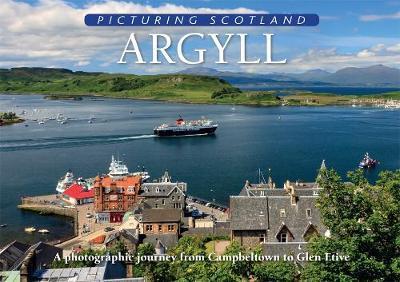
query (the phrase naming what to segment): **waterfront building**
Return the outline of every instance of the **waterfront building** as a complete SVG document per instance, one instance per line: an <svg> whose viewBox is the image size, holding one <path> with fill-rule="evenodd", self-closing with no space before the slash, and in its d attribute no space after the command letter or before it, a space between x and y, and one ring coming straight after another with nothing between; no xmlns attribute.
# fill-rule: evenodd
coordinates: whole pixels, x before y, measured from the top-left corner
<svg viewBox="0 0 400 282"><path fill-rule="evenodd" d="M132 210L139 199L139 191L141 183L141 176L135 175L107 175L102 177L96 176L94 183L94 196L95 210L98 222L122 222L125 211Z"/></svg>
<svg viewBox="0 0 400 282"><path fill-rule="evenodd" d="M142 184L139 194L140 197L143 198L143 207L149 209L147 208L158 209L185 209L187 186L187 184L183 182L173 182L170 176L166 170L164 174L158 181L152 182L147 182Z"/></svg>
<svg viewBox="0 0 400 282"><path fill-rule="evenodd" d="M183 213L180 209L144 209L142 213L140 223L141 221L141 229L143 234L180 234L180 227L182 219Z"/></svg>
<svg viewBox="0 0 400 282"><path fill-rule="evenodd" d="M62 199L66 201L73 205L80 205L94 202L94 193L93 189L89 189L85 186L77 183L74 183L62 193Z"/></svg>
<svg viewBox="0 0 400 282"><path fill-rule="evenodd" d="M231 239L237 241L242 245L248 247L253 247L261 244L265 254L278 255L301 252L311 237L316 234L324 235L327 230L322 222L320 213L316 206L316 201L322 188L315 183L294 182L286 181L283 188L276 188L270 177L268 183L251 184L247 181L239 195L230 197Z"/></svg>

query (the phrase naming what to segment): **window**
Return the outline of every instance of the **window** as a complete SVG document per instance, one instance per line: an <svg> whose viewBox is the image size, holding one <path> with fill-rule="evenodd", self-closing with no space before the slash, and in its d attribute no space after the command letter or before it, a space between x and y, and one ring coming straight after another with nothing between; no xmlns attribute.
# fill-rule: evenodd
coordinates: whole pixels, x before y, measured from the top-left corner
<svg viewBox="0 0 400 282"><path fill-rule="evenodd" d="M162 199L162 205L165 205L165 199Z"/></svg>
<svg viewBox="0 0 400 282"><path fill-rule="evenodd" d="M280 232L280 235L278 239L279 239L279 242L287 242L287 233L286 232L282 232L281 234Z"/></svg>
<svg viewBox="0 0 400 282"><path fill-rule="evenodd" d="M260 191L260 196L265 196L265 191Z"/></svg>
<svg viewBox="0 0 400 282"><path fill-rule="evenodd" d="M178 200L181 200L181 196L178 196Z"/></svg>
<svg viewBox="0 0 400 282"><path fill-rule="evenodd" d="M175 230L175 229L174 225L168 225L168 231L171 232Z"/></svg>
<svg viewBox="0 0 400 282"><path fill-rule="evenodd" d="M285 209L280 209L280 217L286 217L286 214Z"/></svg>
<svg viewBox="0 0 400 282"><path fill-rule="evenodd" d="M313 194L314 196L318 196L319 195L319 191L315 190L314 189Z"/></svg>
<svg viewBox="0 0 400 282"><path fill-rule="evenodd" d="M151 225L146 225L146 231L151 232L149 231L153 231L153 226Z"/></svg>
<svg viewBox="0 0 400 282"><path fill-rule="evenodd" d="M265 243L265 233L261 233L259 238L259 242L261 243Z"/></svg>
<svg viewBox="0 0 400 282"><path fill-rule="evenodd" d="M156 202L155 207L156 208L158 208L158 204Z"/></svg>
<svg viewBox="0 0 400 282"><path fill-rule="evenodd" d="M162 232L162 225L158 225L158 232Z"/></svg>
<svg viewBox="0 0 400 282"><path fill-rule="evenodd" d="M307 217L310 218L311 216L311 209L307 209L306 212Z"/></svg>
<svg viewBox="0 0 400 282"><path fill-rule="evenodd" d="M158 192L159 194L160 190L157 186L156 191L157 194Z"/></svg>
<svg viewBox="0 0 400 282"><path fill-rule="evenodd" d="M176 197L172 196L172 200L175 200L175 198Z"/></svg>

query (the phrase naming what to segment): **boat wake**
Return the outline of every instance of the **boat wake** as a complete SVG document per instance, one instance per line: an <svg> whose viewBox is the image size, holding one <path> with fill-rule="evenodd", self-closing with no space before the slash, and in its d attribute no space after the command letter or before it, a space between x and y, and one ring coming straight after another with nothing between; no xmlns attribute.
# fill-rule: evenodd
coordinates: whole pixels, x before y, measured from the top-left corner
<svg viewBox="0 0 400 282"><path fill-rule="evenodd" d="M29 139L9 140L5 140L0 142L0 151L15 151L19 150L42 149L63 147L82 146L96 144L112 143L125 142L133 140L153 138L158 137L155 135L150 135L130 135L129 136L123 135L101 136L74 137L61 137L47 138Z"/></svg>

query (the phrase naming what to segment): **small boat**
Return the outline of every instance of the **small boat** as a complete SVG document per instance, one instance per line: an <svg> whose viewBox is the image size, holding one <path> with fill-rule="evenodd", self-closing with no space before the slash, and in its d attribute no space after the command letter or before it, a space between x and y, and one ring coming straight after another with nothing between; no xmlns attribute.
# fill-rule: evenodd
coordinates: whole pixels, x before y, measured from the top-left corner
<svg viewBox="0 0 400 282"><path fill-rule="evenodd" d="M89 120L88 123L91 124L92 122L92 120Z"/></svg>
<svg viewBox="0 0 400 282"><path fill-rule="evenodd" d="M360 161L359 166L359 168L372 168L376 166L379 162L375 159L371 158L367 152L364 156L364 158Z"/></svg>
<svg viewBox="0 0 400 282"><path fill-rule="evenodd" d="M61 124L66 124L67 122L66 121L62 121Z"/></svg>
<svg viewBox="0 0 400 282"><path fill-rule="evenodd" d="M1 223L0 228L4 228L7 227L7 224L2 224Z"/></svg>
<svg viewBox="0 0 400 282"><path fill-rule="evenodd" d="M42 125L46 123L44 121L40 121L40 122L37 123L41 125Z"/></svg>
<svg viewBox="0 0 400 282"><path fill-rule="evenodd" d="M42 234L46 234L50 233L50 231L46 229L41 229L37 231Z"/></svg>
<svg viewBox="0 0 400 282"><path fill-rule="evenodd" d="M34 227L28 227L24 229L26 231L24 232L32 233L36 231L36 228Z"/></svg>

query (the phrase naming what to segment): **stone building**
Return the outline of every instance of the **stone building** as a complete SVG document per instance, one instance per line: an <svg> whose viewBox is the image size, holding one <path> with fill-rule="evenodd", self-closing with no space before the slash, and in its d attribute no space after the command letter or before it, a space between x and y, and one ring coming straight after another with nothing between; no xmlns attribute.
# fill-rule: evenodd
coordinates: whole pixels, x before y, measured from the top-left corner
<svg viewBox="0 0 400 282"><path fill-rule="evenodd" d="M142 213L140 223L141 221L142 228L140 228L143 234L180 234L180 229L183 213L180 209L144 209Z"/></svg>
<svg viewBox="0 0 400 282"><path fill-rule="evenodd" d="M94 192L95 211L97 215L97 220L105 222L121 222L126 211L133 209L134 205L139 201L139 195L138 197L141 181L141 177L136 175L116 176L107 175L102 177L97 176L95 179L93 188Z"/></svg>
<svg viewBox="0 0 400 282"><path fill-rule="evenodd" d="M277 189L270 178L268 183L252 184L247 181L239 195L230 197L231 236L232 240L236 240L242 245L248 247L253 247L261 244L264 252L273 255L278 255L290 252L297 253L301 251L306 243L313 235L318 234L324 235L326 231L326 227L322 224L319 210L316 207L316 201L320 192L322 189L315 183L292 182L286 181L283 188Z"/></svg>
<svg viewBox="0 0 400 282"><path fill-rule="evenodd" d="M164 209L184 209L185 207L186 194L187 188L187 184L183 182L172 182L171 178L167 171L166 171L159 181L155 182L147 182L142 184L139 194L140 197L143 198L143 208Z"/></svg>

